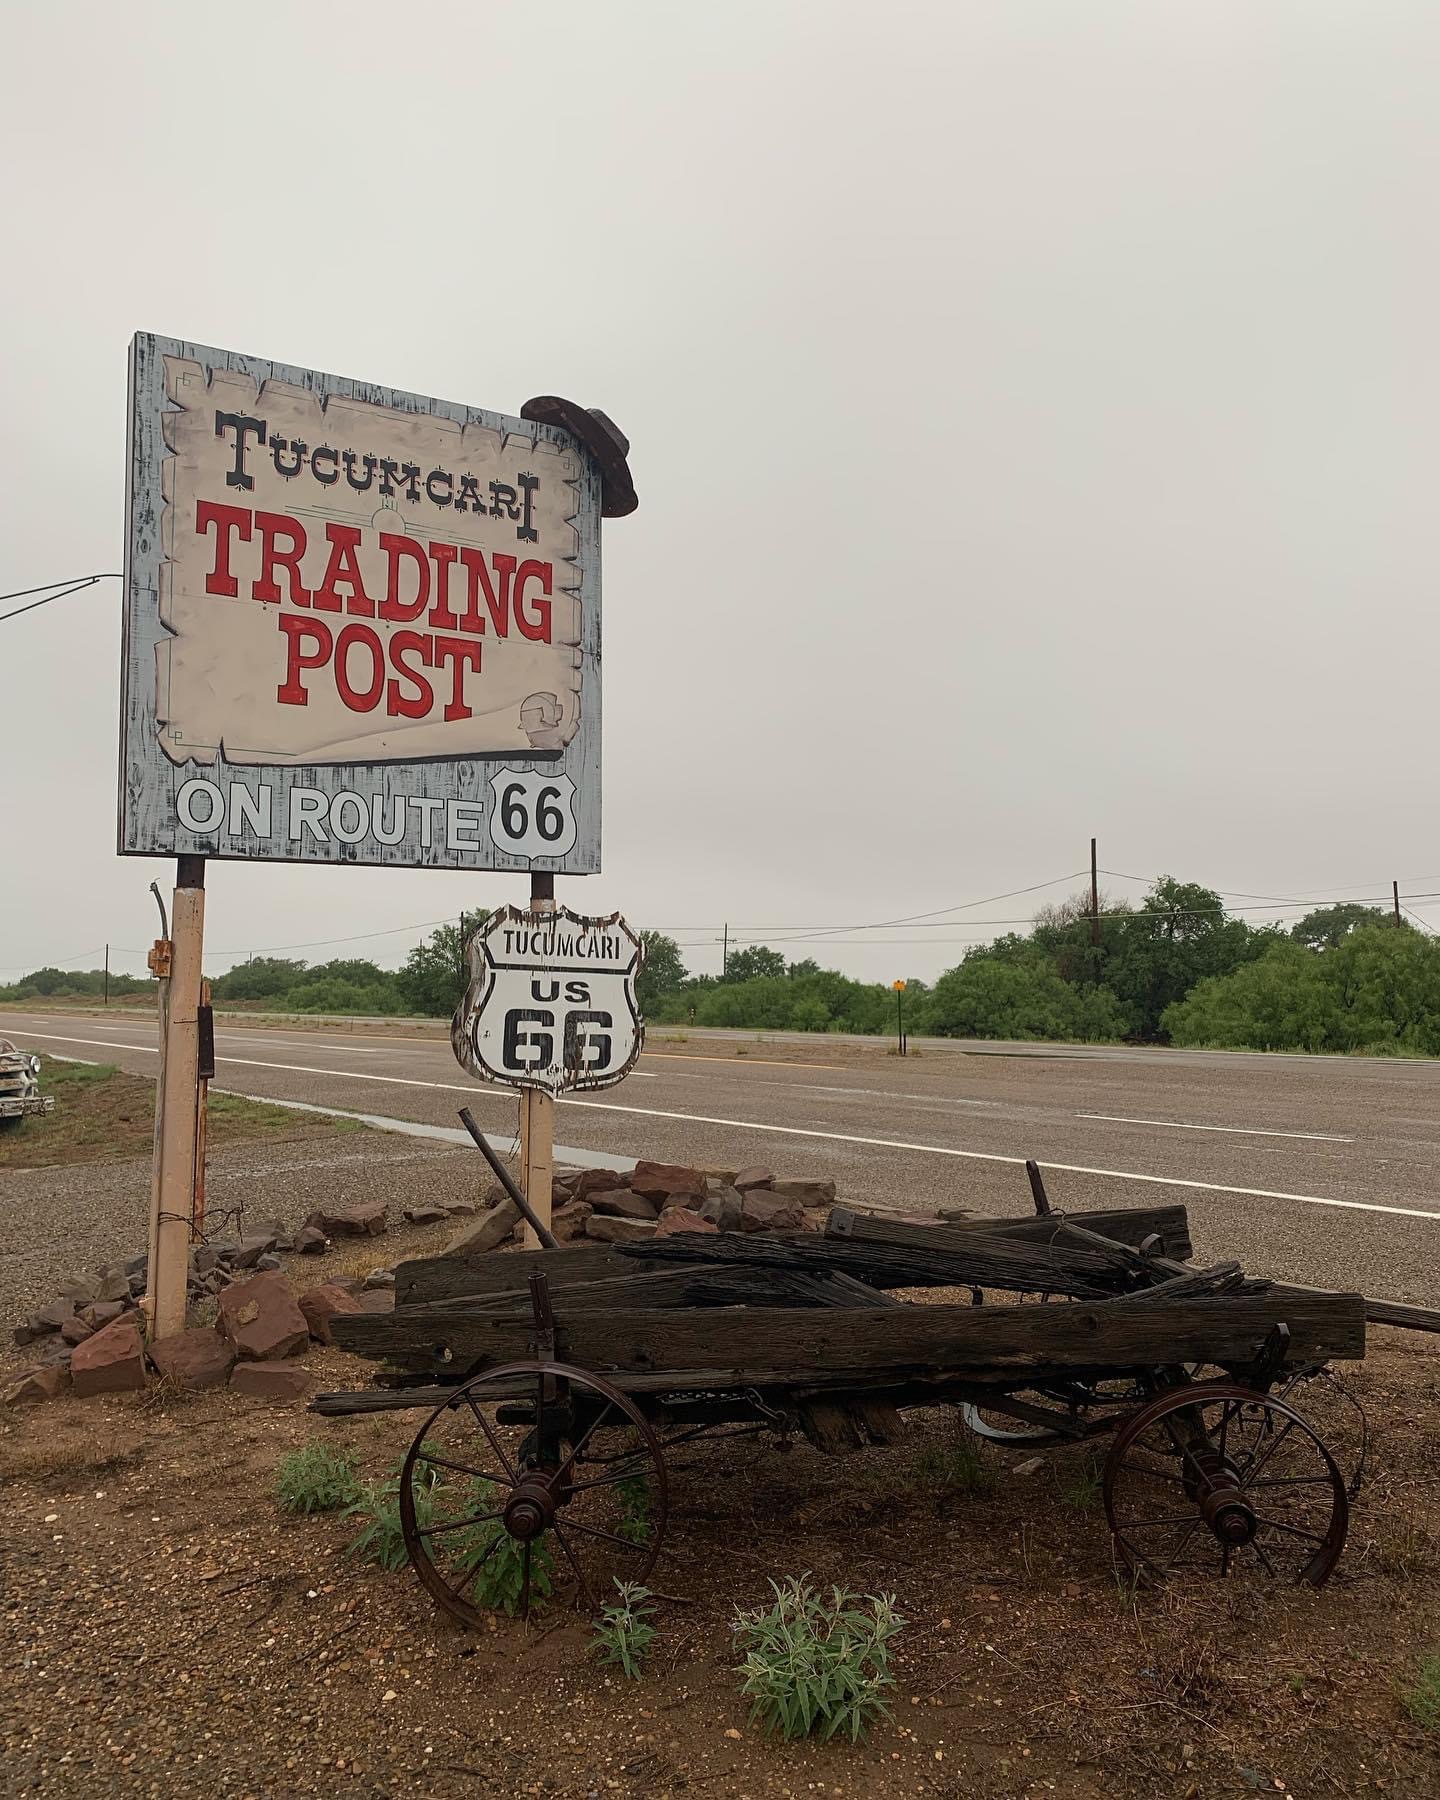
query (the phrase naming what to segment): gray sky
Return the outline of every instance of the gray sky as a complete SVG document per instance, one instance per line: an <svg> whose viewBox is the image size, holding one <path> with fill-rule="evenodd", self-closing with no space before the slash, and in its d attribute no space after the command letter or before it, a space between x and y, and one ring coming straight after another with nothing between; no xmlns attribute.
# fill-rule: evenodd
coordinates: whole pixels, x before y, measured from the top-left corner
<svg viewBox="0 0 1440 1800"><path fill-rule="evenodd" d="M130 3L11 8L0 85L5 260L2 591L122 565L126 344L137 327L511 412L536 391L604 406L630 435L641 511L605 527L605 874L559 883L561 900L676 930L693 968L718 970L720 923L869 977L931 976L1049 893L958 913L942 928L804 940L802 928L859 924L946 907L1079 870L1097 833L1103 867L1272 895L1377 896L1393 877L1437 891L1432 722L1440 630L1435 598L1440 14L1432 4L1336 3L827 3L219 6ZM21 968L119 944L136 971L157 924L146 885L165 865L113 856L120 585L114 582L0 626L1 964ZM430 921L525 894L516 878L224 863L209 873L208 960ZM298 953L399 960L413 938L402 933Z"/></svg>

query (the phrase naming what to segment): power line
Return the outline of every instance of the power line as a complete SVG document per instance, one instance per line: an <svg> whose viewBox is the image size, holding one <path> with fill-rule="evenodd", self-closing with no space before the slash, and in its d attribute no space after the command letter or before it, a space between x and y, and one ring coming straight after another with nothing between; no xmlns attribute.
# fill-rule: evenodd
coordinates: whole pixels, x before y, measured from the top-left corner
<svg viewBox="0 0 1440 1800"><path fill-rule="evenodd" d="M40 587L14 591L0 596L0 601L21 598L33 593L44 593L47 588L61 587L63 591L46 594L45 598L32 601L27 605L16 608L0 615L0 622L15 617L92 586L104 579L121 579L116 572L102 572L89 577L76 580L69 587L59 583L44 584Z"/></svg>

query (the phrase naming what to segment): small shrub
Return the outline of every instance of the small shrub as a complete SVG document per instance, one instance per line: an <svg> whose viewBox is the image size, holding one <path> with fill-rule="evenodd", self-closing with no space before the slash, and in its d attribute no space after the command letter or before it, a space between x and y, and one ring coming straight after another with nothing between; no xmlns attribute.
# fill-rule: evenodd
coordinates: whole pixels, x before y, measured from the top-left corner
<svg viewBox="0 0 1440 1800"><path fill-rule="evenodd" d="M460 1569L473 1573L472 1593L475 1604L514 1615L521 1605L524 1589L524 1542L511 1536L499 1519L476 1524L459 1536L455 1558ZM530 1601L547 1598L553 1591L554 1561L543 1540L530 1541ZM493 1509L496 1497L492 1483L475 1480L466 1509L481 1512Z"/></svg>
<svg viewBox="0 0 1440 1800"><path fill-rule="evenodd" d="M1440 1653L1432 1653L1420 1662L1415 1681L1401 1694L1401 1703L1406 1713L1415 1724L1428 1731L1440 1731Z"/></svg>
<svg viewBox="0 0 1440 1800"><path fill-rule="evenodd" d="M360 1495L355 1464L352 1456L322 1441L312 1441L282 1458L276 1470L275 1491L280 1505L285 1511L310 1514L352 1506Z"/></svg>
<svg viewBox="0 0 1440 1800"><path fill-rule="evenodd" d="M403 1567L407 1559L399 1507L400 1479L392 1478L385 1481L365 1483L354 1502L346 1508L345 1516L363 1521L361 1530L347 1547L347 1554L359 1556L391 1572ZM416 1523L423 1528L433 1522L434 1488L418 1484L414 1490Z"/></svg>
<svg viewBox="0 0 1440 1800"><path fill-rule="evenodd" d="M804 1573L781 1584L771 1582L776 1604L771 1609L737 1612L733 1628L746 1657L740 1667L743 1694L752 1701L750 1717L789 1740L818 1731L823 1740L843 1732L858 1741L876 1718L890 1716L884 1693L895 1684L888 1670L889 1642L905 1623L894 1611L893 1596L859 1596L834 1586L827 1599L815 1590Z"/></svg>
<svg viewBox="0 0 1440 1800"><path fill-rule="evenodd" d="M615 1493L620 1516L615 1528L618 1536L638 1546L648 1544L652 1533L651 1514L654 1502L649 1481L642 1473L626 1478L615 1484Z"/></svg>
<svg viewBox="0 0 1440 1800"><path fill-rule="evenodd" d="M638 1679L657 1630L651 1621L654 1610L650 1590L642 1586L616 1580L619 1600L607 1604L593 1627L595 1640L589 1650L605 1664L620 1667L628 1678Z"/></svg>

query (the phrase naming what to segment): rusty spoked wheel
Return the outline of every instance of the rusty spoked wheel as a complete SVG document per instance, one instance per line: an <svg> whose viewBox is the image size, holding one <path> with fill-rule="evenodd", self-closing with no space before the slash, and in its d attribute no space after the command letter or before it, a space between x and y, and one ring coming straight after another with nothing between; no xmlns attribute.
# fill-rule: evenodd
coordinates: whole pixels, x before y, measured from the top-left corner
<svg viewBox="0 0 1440 1800"><path fill-rule="evenodd" d="M399 1509L406 1550L419 1578L440 1606L467 1627L477 1627L496 1609L527 1617L533 1605L554 1596L592 1613L616 1594L616 1581L642 1583L653 1567L664 1536L667 1507L666 1475L659 1440L634 1402L603 1379L566 1364L499 1366L465 1382L429 1416L408 1451L399 1478Z"/></svg>
<svg viewBox="0 0 1440 1800"><path fill-rule="evenodd" d="M1302 1416L1283 1400L1233 1384L1214 1382L1180 1387L1151 1401L1120 1426L1106 1464L1102 1489L1107 1517L1118 1552L1136 1575L1154 1576L1208 1569L1225 1576L1244 1570L1319 1586L1329 1577L1344 1547L1349 1511L1345 1481L1329 1448Z"/></svg>

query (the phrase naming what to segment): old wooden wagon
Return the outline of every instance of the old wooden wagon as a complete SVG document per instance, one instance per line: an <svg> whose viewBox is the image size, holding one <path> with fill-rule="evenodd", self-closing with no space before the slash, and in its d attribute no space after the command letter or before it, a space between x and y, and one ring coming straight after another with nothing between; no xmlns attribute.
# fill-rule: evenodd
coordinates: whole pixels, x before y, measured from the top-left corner
<svg viewBox="0 0 1440 1800"><path fill-rule="evenodd" d="M1331 1361L1364 1355L1367 1305L1362 1295L1314 1291L1247 1277L1235 1263L1194 1267L1185 1210L1178 1206L1066 1215L1050 1211L1036 1171L1037 1216L922 1224L835 1207L822 1234L675 1236L647 1241L416 1261L399 1267L394 1314L336 1318L335 1341L385 1364L374 1389L320 1396L314 1407L328 1414L407 1407L426 1410L401 1471L400 1510L411 1562L439 1604L467 1625L478 1622L477 1585L494 1560L514 1566L522 1611L538 1593L565 1592L592 1609L611 1596L615 1579L646 1580L666 1543L667 1456L702 1437L768 1433L783 1447L801 1437L828 1453L899 1439L908 1408L955 1407L971 1432L1007 1444L1108 1439L1102 1494L1117 1557L1139 1575L1207 1567L1323 1583L1343 1550L1348 1519L1347 1481L1332 1451L1295 1403L1299 1386Z"/></svg>

